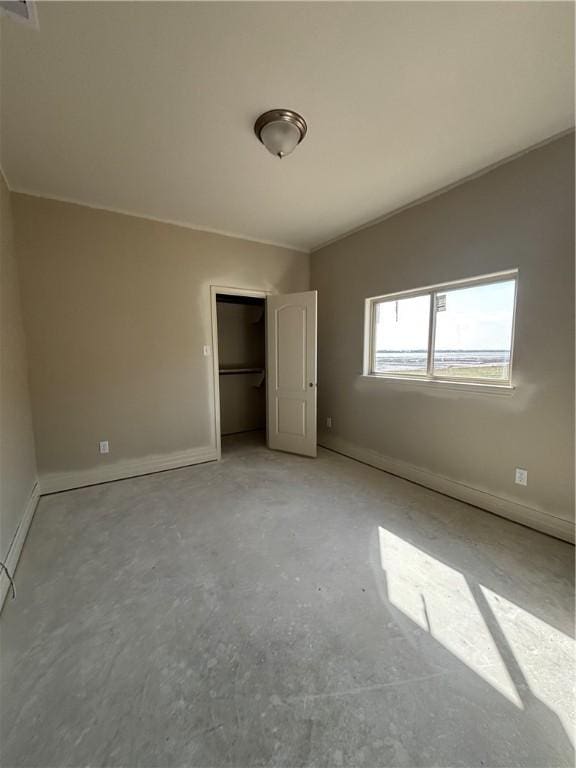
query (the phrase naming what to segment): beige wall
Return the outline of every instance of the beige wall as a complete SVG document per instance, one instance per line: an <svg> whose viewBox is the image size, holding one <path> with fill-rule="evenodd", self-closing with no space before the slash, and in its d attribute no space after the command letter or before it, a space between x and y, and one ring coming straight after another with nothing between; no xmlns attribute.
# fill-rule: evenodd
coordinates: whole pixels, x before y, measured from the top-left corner
<svg viewBox="0 0 576 768"><path fill-rule="evenodd" d="M212 391L212 358L203 356L203 345L212 345L210 284L283 292L307 289L309 282L309 256L298 252L75 205L16 194L14 199L17 245L22 270L22 284L31 373L31 388L39 472L45 474L83 470L150 456L162 456L215 445ZM110 455L98 455L98 440L110 441Z"/></svg>
<svg viewBox="0 0 576 768"><path fill-rule="evenodd" d="M319 441L337 447L359 446L406 464L529 507L539 515L550 514L569 521L574 517L574 387L574 141L573 134L533 151L467 183L312 254L312 287L319 290ZM364 301L367 297L495 272L518 266L519 279L513 378L516 389L511 396L471 393L362 378ZM514 467L528 468L530 480L526 489L514 484ZM331 432L324 426L328 414L334 419Z"/></svg>
<svg viewBox="0 0 576 768"><path fill-rule="evenodd" d="M20 292L14 249L11 198L3 177L0 172L0 410L0 559L4 560L30 498L36 482L36 467L29 395L25 337L22 322Z"/></svg>

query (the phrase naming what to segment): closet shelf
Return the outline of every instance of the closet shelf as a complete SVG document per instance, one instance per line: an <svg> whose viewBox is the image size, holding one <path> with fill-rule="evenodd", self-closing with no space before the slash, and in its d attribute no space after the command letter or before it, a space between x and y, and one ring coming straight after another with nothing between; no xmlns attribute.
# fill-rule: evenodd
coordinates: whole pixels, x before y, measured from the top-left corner
<svg viewBox="0 0 576 768"><path fill-rule="evenodd" d="M261 374L265 372L263 368L258 368L255 367L251 368L219 368L219 375L242 374L250 374L259 373Z"/></svg>

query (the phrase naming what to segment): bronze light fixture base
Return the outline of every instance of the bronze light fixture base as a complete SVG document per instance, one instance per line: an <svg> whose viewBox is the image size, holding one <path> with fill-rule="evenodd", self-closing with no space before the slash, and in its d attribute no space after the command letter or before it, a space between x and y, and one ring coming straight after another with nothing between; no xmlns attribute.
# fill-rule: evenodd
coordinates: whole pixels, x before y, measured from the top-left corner
<svg viewBox="0 0 576 768"><path fill-rule="evenodd" d="M307 124L303 117L295 111L287 109L272 109L259 116L254 125L254 132L259 140L271 153L280 158L284 157L291 152L304 138L307 132ZM271 136L269 131L265 130L270 126L275 126L276 130ZM292 126L292 131L288 126Z"/></svg>

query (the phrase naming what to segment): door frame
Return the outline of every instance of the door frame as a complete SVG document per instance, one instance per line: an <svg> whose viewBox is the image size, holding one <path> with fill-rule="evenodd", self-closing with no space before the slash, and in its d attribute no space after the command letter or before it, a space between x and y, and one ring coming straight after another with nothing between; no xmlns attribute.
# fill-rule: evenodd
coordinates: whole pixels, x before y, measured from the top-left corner
<svg viewBox="0 0 576 768"><path fill-rule="evenodd" d="M276 291L266 291L255 289L238 288L229 286L223 286L211 284L210 289L211 315L212 347L212 354L213 398L215 446L217 454L217 460L221 460L221 436L220 432L221 426L220 394L219 383L219 360L218 339L217 306L217 295L221 294L233 296L245 296L265 299Z"/></svg>

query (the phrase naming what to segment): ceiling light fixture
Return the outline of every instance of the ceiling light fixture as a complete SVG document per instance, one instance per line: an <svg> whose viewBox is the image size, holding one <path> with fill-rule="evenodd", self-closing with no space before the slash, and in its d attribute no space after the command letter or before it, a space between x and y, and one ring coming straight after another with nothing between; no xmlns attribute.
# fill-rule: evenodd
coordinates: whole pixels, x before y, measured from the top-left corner
<svg viewBox="0 0 576 768"><path fill-rule="evenodd" d="M273 109L262 114L255 122L254 129L256 135L269 152L280 159L290 154L304 138L307 132L307 124L303 117L294 111L286 109Z"/></svg>

